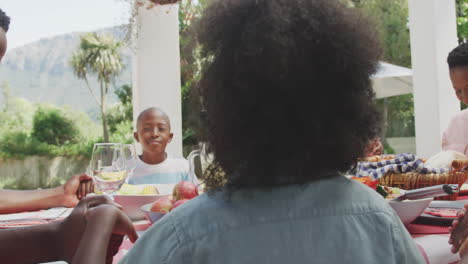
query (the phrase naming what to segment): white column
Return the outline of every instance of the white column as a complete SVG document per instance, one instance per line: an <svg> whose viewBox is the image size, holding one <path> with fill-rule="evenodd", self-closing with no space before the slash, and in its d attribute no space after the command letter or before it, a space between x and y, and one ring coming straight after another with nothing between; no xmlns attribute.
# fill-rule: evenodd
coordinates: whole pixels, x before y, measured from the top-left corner
<svg viewBox="0 0 468 264"><path fill-rule="evenodd" d="M178 4L170 4L172 5L155 6L149 10L144 7L139 7L138 14L138 34L136 42L136 54L134 58L133 73L133 101L134 121L141 111L149 107L158 107L164 110L168 115L171 121L171 128L174 135L172 142L168 145L167 150L168 154L175 157L182 157L182 125L181 102L180 56L179 43L179 27L178 12L179 8Z"/></svg>
<svg viewBox="0 0 468 264"><path fill-rule="evenodd" d="M428 158L441 150L441 137L451 117L460 110L459 103L454 93L449 77L449 73L446 61L448 53L457 45L455 0L409 0L410 28L410 33L413 75L416 136L416 147L418 156Z"/></svg>

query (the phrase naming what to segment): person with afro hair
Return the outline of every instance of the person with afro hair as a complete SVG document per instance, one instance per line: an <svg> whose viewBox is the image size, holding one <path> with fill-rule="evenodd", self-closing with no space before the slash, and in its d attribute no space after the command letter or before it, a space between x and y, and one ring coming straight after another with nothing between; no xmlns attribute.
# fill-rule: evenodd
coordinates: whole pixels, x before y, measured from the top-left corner
<svg viewBox="0 0 468 264"><path fill-rule="evenodd" d="M343 176L364 154L369 141L378 135L380 116L376 108L370 76L376 71L381 52L373 24L356 9L348 8L339 1L323 0L213 0L195 24L195 37L203 62L198 87L200 109L192 112L202 113L203 141L214 160L203 179L209 191L183 204L160 219L155 226L146 231L120 263L204 263L266 263L270 264L299 263L347 263L412 264L425 262L417 247L399 218L385 200L371 188Z"/></svg>
<svg viewBox="0 0 468 264"><path fill-rule="evenodd" d="M468 43L465 42L460 44L449 53L447 60L451 82L456 95L459 101L468 106ZM444 132L442 138L442 150L451 150L461 152L468 156L468 109L459 112L451 119L447 128Z"/></svg>

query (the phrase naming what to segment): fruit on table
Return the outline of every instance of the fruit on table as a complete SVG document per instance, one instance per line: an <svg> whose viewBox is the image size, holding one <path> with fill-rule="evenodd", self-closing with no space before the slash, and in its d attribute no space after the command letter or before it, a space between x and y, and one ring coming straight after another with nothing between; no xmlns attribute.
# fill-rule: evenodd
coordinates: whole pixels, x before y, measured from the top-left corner
<svg viewBox="0 0 468 264"><path fill-rule="evenodd" d="M199 195L198 194L197 186L193 183L186 181L182 181L178 183L174 187L173 191L173 195L175 200L187 199L191 199Z"/></svg>
<svg viewBox="0 0 468 264"><path fill-rule="evenodd" d="M172 209L173 205L171 201L170 201L168 197L163 197L154 202L150 210L154 212L166 213L170 211Z"/></svg>
<svg viewBox="0 0 468 264"><path fill-rule="evenodd" d="M176 201L173 205L171 210L172 210L184 203L190 200L188 199L183 199Z"/></svg>
<svg viewBox="0 0 468 264"><path fill-rule="evenodd" d="M181 181L174 186L173 190L173 194L161 198L152 204L150 211L157 212L165 213L169 212L184 203L197 196L198 196L198 187L193 183L185 181Z"/></svg>
<svg viewBox="0 0 468 264"><path fill-rule="evenodd" d="M139 185L123 184L121 188L117 193L121 195L155 195L160 193L158 191L155 185Z"/></svg>

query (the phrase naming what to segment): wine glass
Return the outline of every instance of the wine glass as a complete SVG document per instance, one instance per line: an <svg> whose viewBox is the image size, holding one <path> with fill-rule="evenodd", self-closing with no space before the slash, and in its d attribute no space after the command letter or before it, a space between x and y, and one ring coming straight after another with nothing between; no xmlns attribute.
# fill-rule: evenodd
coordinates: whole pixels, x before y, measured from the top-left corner
<svg viewBox="0 0 468 264"><path fill-rule="evenodd" d="M126 183L130 179L137 165L137 161L138 157L137 155L135 146L132 144L125 144L123 145L122 145L124 160L125 158L125 166L127 170L127 174Z"/></svg>
<svg viewBox="0 0 468 264"><path fill-rule="evenodd" d="M95 143L89 168L90 172L93 177L96 186L102 193L111 195L120 189L127 177L128 172L127 169L127 163L122 144L118 143Z"/></svg>

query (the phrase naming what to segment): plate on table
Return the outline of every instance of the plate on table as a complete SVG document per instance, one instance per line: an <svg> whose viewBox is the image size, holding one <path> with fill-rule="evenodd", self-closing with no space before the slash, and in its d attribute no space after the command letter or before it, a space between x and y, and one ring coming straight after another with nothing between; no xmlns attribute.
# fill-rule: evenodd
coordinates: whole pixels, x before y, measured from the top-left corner
<svg viewBox="0 0 468 264"><path fill-rule="evenodd" d="M36 211L30 212L26 212L10 214L4 214L0 215L0 229L14 228L21 227L30 226L49 223L59 221L68 216L74 208L56 207L58 208L52 208L45 210Z"/></svg>
<svg viewBox="0 0 468 264"><path fill-rule="evenodd" d="M435 225L450 226L453 220L457 218L456 213L463 211L464 205L467 201L432 201L427 209L416 219L415 223L420 224Z"/></svg>

